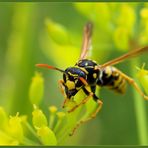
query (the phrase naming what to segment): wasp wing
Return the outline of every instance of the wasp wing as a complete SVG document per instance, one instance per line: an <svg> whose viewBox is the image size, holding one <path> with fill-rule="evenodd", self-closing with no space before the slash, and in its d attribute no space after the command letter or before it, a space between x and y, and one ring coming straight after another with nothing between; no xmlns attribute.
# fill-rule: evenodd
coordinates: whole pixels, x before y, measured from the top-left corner
<svg viewBox="0 0 148 148"><path fill-rule="evenodd" d="M92 23L88 22L85 26L84 28L83 37L83 41L82 45L80 59L79 57L80 60L86 58L88 51L90 48L91 41L92 31L93 26Z"/></svg>
<svg viewBox="0 0 148 148"><path fill-rule="evenodd" d="M101 68L105 68L105 67L114 65L124 61L124 60L135 57L136 56L143 53L148 52L148 46L134 50L131 51L119 57L105 63L98 67Z"/></svg>

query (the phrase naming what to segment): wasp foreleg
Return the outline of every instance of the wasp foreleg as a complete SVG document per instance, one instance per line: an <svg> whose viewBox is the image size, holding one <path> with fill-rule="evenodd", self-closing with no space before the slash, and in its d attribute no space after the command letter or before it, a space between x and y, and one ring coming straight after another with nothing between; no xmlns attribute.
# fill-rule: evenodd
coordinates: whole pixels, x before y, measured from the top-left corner
<svg viewBox="0 0 148 148"><path fill-rule="evenodd" d="M64 84L63 80L59 80L58 83L62 94L65 95L64 91L64 87L63 82Z"/></svg>
<svg viewBox="0 0 148 148"><path fill-rule="evenodd" d="M64 84L63 80L59 80L58 82L60 90L61 90L61 92L65 99L62 106L64 109L65 104L67 100L67 98L65 94L64 85Z"/></svg>
<svg viewBox="0 0 148 148"><path fill-rule="evenodd" d="M148 100L148 96L145 95L136 82L130 77L125 74L119 70L117 70L118 74L119 72L123 78L126 78L124 79L128 81L127 82L133 86L142 97L146 100Z"/></svg>

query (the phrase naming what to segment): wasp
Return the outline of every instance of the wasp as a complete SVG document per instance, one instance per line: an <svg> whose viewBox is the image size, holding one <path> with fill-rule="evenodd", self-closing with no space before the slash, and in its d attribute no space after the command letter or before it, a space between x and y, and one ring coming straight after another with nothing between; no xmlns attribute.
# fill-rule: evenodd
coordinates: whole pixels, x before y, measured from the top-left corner
<svg viewBox="0 0 148 148"><path fill-rule="evenodd" d="M74 66L66 68L67 69L63 70L47 64L37 64L36 66L50 69L59 71L64 74L63 75L63 79L58 81L62 92L65 97L64 103L63 104L63 108L68 100L73 100L74 96L81 90L85 93L87 97L86 97L78 104L77 104L71 109L67 112L72 112L80 106L86 103L89 99L93 99L98 105L96 109L88 118L77 123L72 132L71 135L73 135L75 131L81 124L86 122L94 118L101 109L103 104L103 101L95 94L96 88L96 86L103 87L108 87L108 88L117 92L121 94L125 93L126 89L127 82L134 87L141 96L146 100L148 100L148 96L145 95L138 85L133 79L116 68L113 66L125 60L136 56L142 53L144 53L148 51L148 46L134 50L132 50L129 52L119 57L109 61L103 64L97 64L94 60L88 59L87 58L88 51L90 50L91 42L92 31L93 25L89 22L84 26L83 37L81 52L79 59Z"/></svg>

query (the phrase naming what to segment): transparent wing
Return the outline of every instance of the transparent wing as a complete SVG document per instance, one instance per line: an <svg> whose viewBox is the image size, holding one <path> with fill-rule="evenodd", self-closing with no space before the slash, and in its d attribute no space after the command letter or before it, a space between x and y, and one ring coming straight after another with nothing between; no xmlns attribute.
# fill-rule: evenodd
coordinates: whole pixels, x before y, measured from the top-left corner
<svg viewBox="0 0 148 148"><path fill-rule="evenodd" d="M143 53L148 52L148 46L134 50L131 51L126 54L123 55L119 57L105 63L98 67L101 68L105 68L105 67L114 65L124 61L124 60L135 57L136 56Z"/></svg>
<svg viewBox="0 0 148 148"><path fill-rule="evenodd" d="M85 25L84 29L83 36L83 41L82 45L81 54L79 60L86 58L88 51L90 48L91 42L92 30L93 26L92 23L89 22Z"/></svg>

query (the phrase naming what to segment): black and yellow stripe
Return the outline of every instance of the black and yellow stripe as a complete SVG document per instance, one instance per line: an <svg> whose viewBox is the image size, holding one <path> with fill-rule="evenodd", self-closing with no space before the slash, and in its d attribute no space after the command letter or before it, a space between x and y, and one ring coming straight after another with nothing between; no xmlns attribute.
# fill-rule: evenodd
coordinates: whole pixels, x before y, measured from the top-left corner
<svg viewBox="0 0 148 148"><path fill-rule="evenodd" d="M126 80L121 76L123 75L120 75L115 67L109 66L107 67L102 71L102 75L100 79L98 81L98 85L100 86L104 86L108 87L108 88L113 90L119 93L124 93L126 90Z"/></svg>

